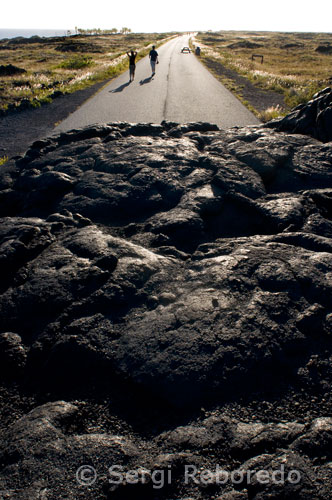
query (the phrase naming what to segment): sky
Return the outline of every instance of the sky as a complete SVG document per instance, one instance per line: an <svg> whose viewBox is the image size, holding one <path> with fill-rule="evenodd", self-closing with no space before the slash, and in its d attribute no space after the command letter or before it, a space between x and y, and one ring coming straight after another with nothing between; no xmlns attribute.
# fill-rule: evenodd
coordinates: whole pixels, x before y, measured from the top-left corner
<svg viewBox="0 0 332 500"><path fill-rule="evenodd" d="M128 27L134 32L147 32L227 30L293 31L332 32L332 0L318 0L309 3L302 0L228 0L167 0L163 2L148 0L96 0L92 1L76 0L57 0L53 3L42 0L17 0L3 2L0 23L1 29L54 29L95 28L106 29Z"/></svg>

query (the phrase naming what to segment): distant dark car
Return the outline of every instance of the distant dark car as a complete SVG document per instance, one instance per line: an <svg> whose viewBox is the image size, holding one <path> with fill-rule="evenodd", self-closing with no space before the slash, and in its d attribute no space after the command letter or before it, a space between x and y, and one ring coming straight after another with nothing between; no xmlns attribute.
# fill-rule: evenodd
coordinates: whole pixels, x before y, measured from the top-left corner
<svg viewBox="0 0 332 500"><path fill-rule="evenodd" d="M189 47L183 47L181 51L183 53L190 53L191 51Z"/></svg>

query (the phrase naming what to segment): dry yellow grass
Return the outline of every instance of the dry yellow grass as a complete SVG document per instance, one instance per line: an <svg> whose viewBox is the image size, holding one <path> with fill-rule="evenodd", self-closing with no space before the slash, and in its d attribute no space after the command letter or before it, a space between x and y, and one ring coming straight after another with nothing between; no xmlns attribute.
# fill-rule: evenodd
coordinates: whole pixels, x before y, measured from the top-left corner
<svg viewBox="0 0 332 500"><path fill-rule="evenodd" d="M255 85L261 88L278 92L284 95L288 109L311 98L314 93L332 83L332 34L324 33L294 33L221 31L214 33L199 33L196 38L198 43L202 46L204 56L220 60L222 64L246 77ZM252 60L252 54L261 54L265 59L262 65L259 59ZM325 52L320 51L319 47L325 47Z"/></svg>

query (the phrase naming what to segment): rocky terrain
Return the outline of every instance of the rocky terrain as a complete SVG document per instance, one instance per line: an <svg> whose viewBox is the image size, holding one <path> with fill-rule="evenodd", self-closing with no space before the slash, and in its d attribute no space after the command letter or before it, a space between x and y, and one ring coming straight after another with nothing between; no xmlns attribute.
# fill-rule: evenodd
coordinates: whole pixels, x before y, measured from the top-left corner
<svg viewBox="0 0 332 500"><path fill-rule="evenodd" d="M332 351L332 144L304 135L274 130L280 124L223 130L206 123L179 125L167 122L160 125L116 123L73 131L33 143L25 155L2 166L0 179L1 245L0 345L1 399L0 498L24 500L138 500L205 500L332 499ZM330 89L315 98L326 111L330 108Z"/></svg>
<svg viewBox="0 0 332 500"><path fill-rule="evenodd" d="M323 142L327 142L332 141L332 95L331 90L328 86L327 88L317 93L312 100L306 104L302 104L293 109L286 117L271 121L267 126L282 131L305 134L309 135Z"/></svg>

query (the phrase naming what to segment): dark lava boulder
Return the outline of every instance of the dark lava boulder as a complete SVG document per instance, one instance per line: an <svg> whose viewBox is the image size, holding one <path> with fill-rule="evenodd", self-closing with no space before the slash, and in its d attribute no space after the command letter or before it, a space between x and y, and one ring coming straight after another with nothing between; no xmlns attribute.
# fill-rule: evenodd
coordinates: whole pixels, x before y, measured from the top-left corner
<svg viewBox="0 0 332 500"><path fill-rule="evenodd" d="M323 142L328 142L332 140L332 91L330 87L327 88L315 94L312 100L305 104L302 104L293 109L290 114L283 118L271 121L264 126L276 129L279 131L309 135Z"/></svg>
<svg viewBox="0 0 332 500"><path fill-rule="evenodd" d="M324 54L332 54L332 45L328 44L324 44L326 45L320 45L314 50L317 52Z"/></svg>
<svg viewBox="0 0 332 500"><path fill-rule="evenodd" d="M0 76L12 76L24 73L26 73L26 70L22 68L20 68L11 64L7 64L9 65L0 65Z"/></svg>
<svg viewBox="0 0 332 500"><path fill-rule="evenodd" d="M254 42L252 42L244 40L242 41L236 42L231 44L226 47L232 49L245 48L250 49L259 48L263 46L264 45Z"/></svg>
<svg viewBox="0 0 332 500"><path fill-rule="evenodd" d="M77 41L73 39L65 40L65 41L59 45L55 47L55 50L62 52L72 52L95 53L102 52L102 49L101 49L96 45L92 43L89 43Z"/></svg>
<svg viewBox="0 0 332 500"><path fill-rule="evenodd" d="M2 420L0 455L1 493L4 498L156 500L248 499L331 499L331 430L332 336L332 143L257 126L220 131L208 124L179 125L166 122L159 125L118 123L76 130L34 143L24 156L8 162L0 170L0 271L0 343ZM329 96L326 92L317 98L316 105Z"/></svg>

